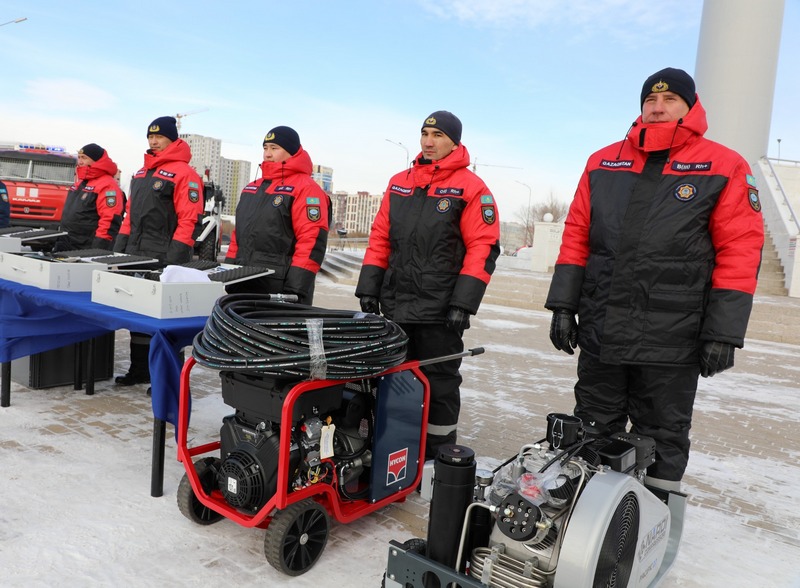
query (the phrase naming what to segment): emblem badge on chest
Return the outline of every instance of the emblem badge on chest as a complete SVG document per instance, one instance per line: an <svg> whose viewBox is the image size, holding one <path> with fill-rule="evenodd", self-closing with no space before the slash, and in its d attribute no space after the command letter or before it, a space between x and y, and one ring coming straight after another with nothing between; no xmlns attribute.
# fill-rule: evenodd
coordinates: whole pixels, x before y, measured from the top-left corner
<svg viewBox="0 0 800 588"><path fill-rule="evenodd" d="M687 202L693 199L697 196L697 188L692 184L680 184L675 190L674 195L676 199L683 202Z"/></svg>

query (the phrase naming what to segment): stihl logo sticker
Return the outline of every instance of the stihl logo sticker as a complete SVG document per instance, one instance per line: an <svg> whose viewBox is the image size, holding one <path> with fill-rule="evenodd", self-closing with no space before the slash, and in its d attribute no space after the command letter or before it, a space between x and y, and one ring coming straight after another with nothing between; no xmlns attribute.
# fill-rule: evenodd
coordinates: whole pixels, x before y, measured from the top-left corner
<svg viewBox="0 0 800 588"><path fill-rule="evenodd" d="M388 456L387 486L398 482L406 478L407 472L408 448L403 449L392 453Z"/></svg>

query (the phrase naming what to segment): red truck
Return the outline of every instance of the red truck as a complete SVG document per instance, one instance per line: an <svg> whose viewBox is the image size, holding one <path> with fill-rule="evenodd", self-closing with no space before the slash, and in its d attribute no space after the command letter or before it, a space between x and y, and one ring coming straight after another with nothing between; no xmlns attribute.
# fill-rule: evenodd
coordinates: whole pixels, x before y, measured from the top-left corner
<svg viewBox="0 0 800 588"><path fill-rule="evenodd" d="M7 186L11 208L11 225L16 226L38 227L52 229L59 228L64 203L68 190L75 180L77 157L66 152L63 148L34 145L19 144L17 145L0 145L0 178Z"/></svg>

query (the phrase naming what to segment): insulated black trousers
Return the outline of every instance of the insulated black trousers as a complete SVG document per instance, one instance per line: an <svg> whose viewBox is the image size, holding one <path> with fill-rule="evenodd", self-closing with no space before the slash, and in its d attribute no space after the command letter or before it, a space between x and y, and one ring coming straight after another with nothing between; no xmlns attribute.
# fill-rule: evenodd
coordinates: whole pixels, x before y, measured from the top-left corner
<svg viewBox="0 0 800 588"><path fill-rule="evenodd" d="M458 418L460 411L460 386L462 379L459 370L462 360L460 358L424 366L420 368L430 382L430 396L428 422L428 429L426 437L426 460L435 459L441 446L456 443ZM421 360L461 353L464 349L463 338L463 331L455 331L447 328L442 324L405 324L399 324L409 337L407 358Z"/></svg>
<svg viewBox="0 0 800 588"><path fill-rule="evenodd" d="M689 435L699 374L699 366L612 365L603 363L593 355L581 351L578 363L578 381L575 387L576 408L573 413L603 436L627 430L628 420L631 424L630 432L656 439L656 462L647 469L648 476L665 480L680 481L687 466L690 444Z"/></svg>

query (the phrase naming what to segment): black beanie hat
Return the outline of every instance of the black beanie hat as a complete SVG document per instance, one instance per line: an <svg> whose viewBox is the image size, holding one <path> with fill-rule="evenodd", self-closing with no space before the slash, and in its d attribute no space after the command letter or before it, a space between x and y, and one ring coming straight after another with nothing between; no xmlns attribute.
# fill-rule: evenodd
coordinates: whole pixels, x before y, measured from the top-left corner
<svg viewBox="0 0 800 588"><path fill-rule="evenodd" d="M178 138L177 122L175 118L171 116L163 116L154 120L148 127L147 136L154 134L161 135L175 142Z"/></svg>
<svg viewBox="0 0 800 588"><path fill-rule="evenodd" d="M696 96L695 83L693 79L688 73L683 70L674 68L665 68L653 74L644 82L640 99L640 107L642 107L647 96L651 93L658 93L668 91L678 94L687 104L691 109L696 101Z"/></svg>
<svg viewBox="0 0 800 588"><path fill-rule="evenodd" d="M293 129L287 126L277 126L270 130L264 138L263 143L264 148L269 143L276 144L285 150L291 155L295 155L299 150L301 145L298 133Z"/></svg>
<svg viewBox="0 0 800 588"><path fill-rule="evenodd" d="M454 115L447 111L435 111L424 122L422 128L429 127L438 129L445 133L456 145L460 144L462 129L462 122Z"/></svg>
<svg viewBox="0 0 800 588"><path fill-rule="evenodd" d="M96 162L102 157L105 151L102 147L94 143L91 143L84 146L79 150L78 154L83 154L87 156Z"/></svg>

